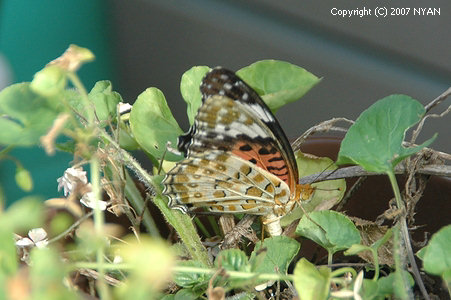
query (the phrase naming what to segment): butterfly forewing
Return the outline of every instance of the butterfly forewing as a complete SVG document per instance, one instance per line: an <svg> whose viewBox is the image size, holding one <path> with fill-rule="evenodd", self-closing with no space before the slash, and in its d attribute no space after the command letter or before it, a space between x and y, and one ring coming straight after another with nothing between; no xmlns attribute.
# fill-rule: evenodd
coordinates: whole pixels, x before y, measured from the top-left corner
<svg viewBox="0 0 451 300"><path fill-rule="evenodd" d="M271 231L273 235L280 234L281 230L278 217L290 212L297 198L298 171L292 150L285 135L276 119L257 93L232 72L221 68L217 68L207 73L201 84L202 102L193 125L187 133L179 137L178 147L187 157L169 171L163 181L164 187L163 194L169 197L169 206L186 212L200 207L205 207L214 212L227 213L245 213L262 215L265 223L273 227Z"/></svg>
<svg viewBox="0 0 451 300"><path fill-rule="evenodd" d="M237 155L254 163L285 181L293 192L298 181L298 172L293 153L289 143L279 124L267 106L253 89L232 72L222 68L215 68L206 75L200 86L203 104L200 108L194 124L188 133L179 139L179 149L184 152L195 151L201 151L205 148L215 147L224 151L232 151ZM231 99L222 101L221 104L217 104L218 99Z"/></svg>

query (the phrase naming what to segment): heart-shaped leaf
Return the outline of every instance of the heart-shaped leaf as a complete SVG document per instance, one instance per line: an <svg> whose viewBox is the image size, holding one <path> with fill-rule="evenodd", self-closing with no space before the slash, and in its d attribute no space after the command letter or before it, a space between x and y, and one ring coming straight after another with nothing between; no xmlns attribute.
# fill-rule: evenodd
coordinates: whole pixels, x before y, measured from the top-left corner
<svg viewBox="0 0 451 300"><path fill-rule="evenodd" d="M410 148L403 147L402 144L406 130L421 120L422 116L426 113L424 107L417 101L408 96L402 95L392 95L378 101L362 113L353 126L351 126L342 142L337 162L337 164L348 164L346 163L358 164L368 171L388 173L391 170L401 161L405 158L417 152L432 143L435 138L435 136L430 139L419 146Z"/></svg>
<svg viewBox="0 0 451 300"><path fill-rule="evenodd" d="M358 230L349 218L335 211L316 211L309 213L309 218L304 215L301 220L296 230L296 233L314 241L332 253L351 247L354 244L360 243L360 235ZM312 220L318 224L313 223Z"/></svg>
<svg viewBox="0 0 451 300"><path fill-rule="evenodd" d="M174 154L166 151L166 148L167 141L171 141L172 145L176 145L177 139L183 132L174 118L168 106L165 98L162 92L156 88L149 88L139 95L133 106L130 116L130 125L135 138L142 148L149 153L156 159L161 159L164 153L166 152L165 159L172 161L180 160L180 156Z"/></svg>
<svg viewBox="0 0 451 300"><path fill-rule="evenodd" d="M203 78L210 69L208 66L195 66L190 69L183 74L181 80L180 88L181 92L183 98L187 104L187 113L191 126L194 122L194 119L201 104L201 99L200 84Z"/></svg>
<svg viewBox="0 0 451 300"><path fill-rule="evenodd" d="M241 69L236 73L260 95L272 111L275 112L281 107L288 103L294 102L300 98L320 81L320 79L302 68L284 61L270 60L262 60Z"/></svg>
<svg viewBox="0 0 451 300"><path fill-rule="evenodd" d="M421 250L419 257L423 260L424 269L429 273L436 275L441 275L445 273L451 271L451 225L447 225L449 226L444 227L432 236L427 246Z"/></svg>
<svg viewBox="0 0 451 300"><path fill-rule="evenodd" d="M286 274L289 264L299 250L300 246L298 242L295 240L285 236L274 236L276 237L266 238L263 243L259 242L256 245L252 253L249 261L254 267L253 271L259 273L271 273ZM266 248L266 255L263 260L256 264L258 254L262 248Z"/></svg>

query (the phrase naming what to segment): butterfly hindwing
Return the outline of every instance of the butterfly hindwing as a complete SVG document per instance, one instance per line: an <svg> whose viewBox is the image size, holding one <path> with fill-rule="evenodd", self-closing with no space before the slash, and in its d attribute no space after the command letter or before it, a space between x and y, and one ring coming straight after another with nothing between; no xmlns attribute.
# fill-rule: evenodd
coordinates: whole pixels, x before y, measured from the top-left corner
<svg viewBox="0 0 451 300"><path fill-rule="evenodd" d="M289 188L285 183L270 173L262 172L251 163L227 152L209 150L200 155L193 155L179 163L168 173L164 181L165 187L164 193L170 198L169 206L178 208L184 211L194 209L198 207L207 207L210 211L232 213L246 213L260 215L265 215L273 211L277 203L283 209L290 205Z"/></svg>

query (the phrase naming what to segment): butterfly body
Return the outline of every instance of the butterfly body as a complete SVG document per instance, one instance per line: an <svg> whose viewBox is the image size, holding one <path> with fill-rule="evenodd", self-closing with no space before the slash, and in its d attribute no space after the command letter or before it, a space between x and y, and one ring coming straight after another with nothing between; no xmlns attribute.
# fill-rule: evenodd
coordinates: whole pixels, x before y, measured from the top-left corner
<svg viewBox="0 0 451 300"><path fill-rule="evenodd" d="M274 116L255 91L230 71L220 68L208 72L200 87L203 97L203 102L197 113L194 124L186 134L179 137L178 147L187 157L169 171L163 181L165 187L162 193L169 197L169 206L186 212L202 206L213 212L224 213L243 213L261 215L271 235L281 235L281 229L279 221L280 217L290 212L301 196L304 186L298 184L298 173L294 155L286 137Z"/></svg>

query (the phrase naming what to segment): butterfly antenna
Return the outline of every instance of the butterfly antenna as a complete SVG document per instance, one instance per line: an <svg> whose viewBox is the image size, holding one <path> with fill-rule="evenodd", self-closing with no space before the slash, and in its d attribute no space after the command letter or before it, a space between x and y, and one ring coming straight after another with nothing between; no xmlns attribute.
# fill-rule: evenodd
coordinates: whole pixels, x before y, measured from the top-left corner
<svg viewBox="0 0 451 300"><path fill-rule="evenodd" d="M312 183L317 182L318 178L321 178L324 173L335 163L333 162L332 162L322 171L317 175L315 179L312 180ZM323 178L322 179L321 181L326 181L327 177L335 173L338 169L338 168L333 170ZM330 189L315 188L316 190L327 191L333 191L337 190L340 191L340 188Z"/></svg>

